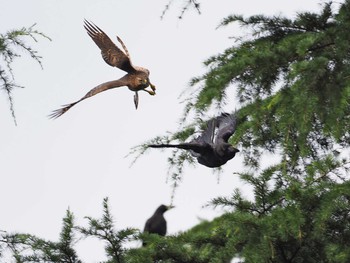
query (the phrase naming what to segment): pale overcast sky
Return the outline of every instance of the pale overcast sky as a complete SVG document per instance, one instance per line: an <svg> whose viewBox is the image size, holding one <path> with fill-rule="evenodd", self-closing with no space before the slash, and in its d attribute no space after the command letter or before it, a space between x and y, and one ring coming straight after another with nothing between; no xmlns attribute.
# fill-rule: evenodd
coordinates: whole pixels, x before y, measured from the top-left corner
<svg viewBox="0 0 350 263"><path fill-rule="evenodd" d="M293 16L297 12L306 10L315 11L320 10L320 1L293 0L201 1L202 14L198 15L194 10L189 10L181 21L176 18L181 12L181 4L173 3L162 21L160 17L167 1L161 0L146 1L136 0L26 0L0 0L1 11L0 22L0 33L37 24L35 28L52 38L52 42L38 37L39 42L31 45L41 54L44 69L27 56L17 59L13 66L16 82L26 88L13 91L18 126L13 125L6 93L2 90L0 98L0 124L1 128L0 145L1 212L0 230L31 233L47 239L57 240L67 207L75 214L78 223L85 224L84 216L100 217L102 213L102 199L107 196L118 228L133 227L142 229L146 220L161 203L169 204L172 188L167 176L167 161L170 151L152 150L131 167L132 158L124 158L132 147L154 137L176 129L184 107L178 96L187 89L190 78L206 72L202 62L233 44L229 37L240 34L236 25L215 29L223 17L233 13L247 15L260 14ZM174 199L176 208L166 213L169 234L187 230L203 219L211 219L224 211L202 208L211 199L218 196L229 196L237 186L247 196L251 195L251 189L242 183L233 173L243 170L241 157L239 155L223 167L223 172L219 180L212 170L203 166L187 167ZM148 68L151 72L150 80L157 86L157 96L140 93L139 109L135 110L133 103L133 93L126 88L116 89L99 94L75 106L59 119L50 120L46 117L52 110L81 98L90 89L103 82L119 78L125 74L121 70L108 66L103 60L97 47L85 32L83 25L84 18L92 21L102 29L116 42L116 35L120 36L128 48L134 64ZM97 262L104 259L102 244L98 245L92 239L79 242L78 249L81 258L87 262ZM227 105L226 111L234 111L238 105Z"/></svg>

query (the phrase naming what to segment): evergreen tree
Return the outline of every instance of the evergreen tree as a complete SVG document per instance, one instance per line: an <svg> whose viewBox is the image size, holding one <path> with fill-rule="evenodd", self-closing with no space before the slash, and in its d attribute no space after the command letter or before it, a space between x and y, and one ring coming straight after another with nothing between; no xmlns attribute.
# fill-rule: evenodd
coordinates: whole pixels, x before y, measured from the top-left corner
<svg viewBox="0 0 350 263"><path fill-rule="evenodd" d="M63 221L63 225L59 240L56 242L45 240L30 234L23 234L19 233L9 234L5 232L1 235L0 240L1 247L0 248L0 257L2 263L5 255L1 254L1 250L8 249L11 253L14 260L13 262L19 263L30 262L39 262L62 263L81 263L74 248L75 243L77 242L74 231L74 216L68 209L66 215Z"/></svg>
<svg viewBox="0 0 350 263"><path fill-rule="evenodd" d="M195 8L199 15L201 13L200 8L200 2L196 0L183 0L181 1L183 5L181 9L181 11L178 17L180 19L182 19L186 11L187 11L191 8ZM163 19L166 13L170 8L171 5L173 4L174 0L168 0L167 4L165 6L161 16L161 19ZM174 1L177 2L181 2L179 1Z"/></svg>
<svg viewBox="0 0 350 263"><path fill-rule="evenodd" d="M189 100L185 108L185 121L190 111L201 117L214 108L218 111L232 94L227 94L229 87L235 86L240 107L238 111L239 121L235 135L231 139L232 143L240 145L246 165L253 172L240 174L241 179L254 188L254 200L247 200L236 188L232 197L220 197L212 200L211 205L229 207L232 211L209 223L208 231L199 231L199 239L188 241L185 237L196 238L198 233L196 228L183 235L179 235L173 244L170 238L161 251L154 251L150 258L156 262L223 262L236 256L245 262L349 262L350 200L349 170L350 116L349 50L350 1L346 1L338 7L326 2L320 14L307 12L298 14L294 20L279 16L269 17L258 15L245 18L238 15L229 16L222 21L221 26L227 26L235 22L247 29L247 35L238 44L207 60L205 64L209 69L207 73L192 80L191 85L200 88L198 93ZM151 143L183 141L189 138L201 124L196 120L172 135L154 138ZM175 166L175 180L181 175L183 164L188 158L175 150L169 161L170 166ZM268 166L261 162L265 152L273 156L277 163ZM183 248L190 248L185 259L174 259L174 250L181 256ZM146 150L147 141L141 148L141 153ZM164 254L169 255L164 261Z"/></svg>
<svg viewBox="0 0 350 263"><path fill-rule="evenodd" d="M0 70L0 88L6 91L10 105L10 109L13 119L16 125L16 120L13 101L12 92L14 88L24 88L16 83L13 72L12 65L15 58L20 57L19 48L26 53L42 67L41 58L36 51L23 41L23 38L28 37L37 42L37 36L40 36L50 40L50 38L38 31L34 29L35 24L27 28L24 27L18 30L10 30L4 34L0 34L0 53L1 57Z"/></svg>
<svg viewBox="0 0 350 263"><path fill-rule="evenodd" d="M301 262L342 263L350 262L350 183L349 179L350 107L350 0L336 6L331 3L325 3L320 13L300 12L294 20L279 16L271 17L259 15L246 18L238 15L229 16L222 21L221 26L228 26L232 23L239 23L247 29L247 37L221 53L212 57L205 62L209 72L192 80L192 87L201 87L196 95L190 98L186 107L184 119L188 120L189 112L199 117L213 109L218 111L228 98L232 100L232 95L228 93L230 87L234 86L239 104L237 130L230 142L240 145L248 172L238 174L242 181L253 187L254 199L248 199L236 188L230 197L218 197L210 201L208 205L225 207L228 212L209 222L203 222L184 233L164 237L141 234L132 229L116 231L106 198L104 202L104 211L102 219L89 218L89 228L64 224L64 233L58 243L44 241L29 235L12 242L6 234L1 234L0 246L1 252L10 247L17 262L78 262L72 244L74 233L97 237L106 242L107 262L183 262L210 263L229 262L233 258L245 263L274 262L297 263ZM194 134L204 123L200 118L196 118L193 122L171 135L156 137L152 142L184 141ZM174 182L183 173L182 164L191 160L189 155L174 150L169 163L176 168ZM147 239L147 247L127 249L122 244L134 238ZM30 256L22 255L24 245L31 247L34 256L42 257L43 261L35 261ZM275 162L269 165L265 164L265 153L272 155ZM53 255L60 255L62 261L52 260ZM141 154L147 149L142 145ZM69 257L74 261L63 261Z"/></svg>
<svg viewBox="0 0 350 263"><path fill-rule="evenodd" d="M108 203L108 198L105 198L103 202L103 215L101 219L95 219L90 217L86 217L89 222L89 227L76 227L77 230L86 237L93 237L97 238L105 243L105 250L108 260L104 263L122 263L127 262L125 259L125 254L127 250L122 245L127 242L135 239L137 233L136 229L129 228L116 231L115 228L113 218Z"/></svg>

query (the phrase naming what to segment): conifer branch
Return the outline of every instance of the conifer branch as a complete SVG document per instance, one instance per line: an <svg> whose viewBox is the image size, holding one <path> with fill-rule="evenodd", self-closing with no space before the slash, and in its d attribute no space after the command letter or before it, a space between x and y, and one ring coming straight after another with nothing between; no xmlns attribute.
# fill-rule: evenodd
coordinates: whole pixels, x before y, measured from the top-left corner
<svg viewBox="0 0 350 263"><path fill-rule="evenodd" d="M23 38L29 38L35 42L37 42L36 36L38 36L51 40L51 39L42 33L34 29L36 24L34 24L27 28L23 27L22 29L18 30L11 30L4 34L0 34L0 54L5 66L0 66L0 89L4 89L7 94L10 105L10 109L15 125L17 124L14 107L14 102L13 98L12 93L15 88L24 88L17 84L16 84L12 66L14 59L22 56L20 52L17 51L18 48L22 50L24 54L28 54L31 58L37 62L42 69L42 58L36 50L35 50L25 42Z"/></svg>

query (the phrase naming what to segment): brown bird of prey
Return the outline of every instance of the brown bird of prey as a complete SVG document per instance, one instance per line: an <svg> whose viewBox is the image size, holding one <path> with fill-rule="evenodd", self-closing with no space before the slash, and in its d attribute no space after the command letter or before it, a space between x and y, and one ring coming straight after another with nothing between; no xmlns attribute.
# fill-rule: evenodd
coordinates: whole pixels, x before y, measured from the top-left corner
<svg viewBox="0 0 350 263"><path fill-rule="evenodd" d="M165 236L166 235L167 227L167 223L163 215L164 213L170 209L174 208L174 206L172 206L160 205L156 210L152 216L147 220L145 224L144 231L145 232L153 234L157 234L161 236ZM146 245L144 241L142 245Z"/></svg>
<svg viewBox="0 0 350 263"><path fill-rule="evenodd" d="M84 27L87 31L88 34L100 49L101 51L102 57L107 64L113 67L116 67L128 73L120 79L106 82L99 85L92 89L83 97L78 101L65 105L61 108L54 111L50 116L51 118L55 118L59 117L71 108L71 107L85 99L107 90L123 86L127 86L130 90L135 92L134 99L134 103L137 110L139 100L138 95L138 91L144 90L151 95L155 95L155 86L150 83L149 76L150 73L148 69L136 66L132 64L128 50L122 40L117 35L117 39L123 48L124 52L114 44L110 38L98 27L92 23L84 19ZM145 89L150 85L151 90Z"/></svg>
<svg viewBox="0 0 350 263"><path fill-rule="evenodd" d="M239 150L234 147L228 143L229 138L232 136L236 129L236 119L235 115L231 115L227 113L222 113L221 115L213 119L208 122L207 127L202 133L202 134L193 140L187 143L173 144L154 144L148 145L148 147L155 148L177 148L187 150L189 150L194 157L196 157L199 163L210 168L219 167L224 164L228 161L232 159Z"/></svg>

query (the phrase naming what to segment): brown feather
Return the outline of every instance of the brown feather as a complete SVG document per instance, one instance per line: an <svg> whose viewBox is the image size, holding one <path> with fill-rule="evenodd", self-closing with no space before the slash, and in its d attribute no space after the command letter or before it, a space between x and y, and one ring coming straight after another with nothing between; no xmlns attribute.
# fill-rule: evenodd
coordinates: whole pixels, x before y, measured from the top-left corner
<svg viewBox="0 0 350 263"><path fill-rule="evenodd" d="M102 56L106 63L111 66L116 67L129 73L135 72L135 68L132 65L129 56L128 52L126 54L114 44L112 40L97 26L90 22L84 19L84 27L87 31L88 34L99 48L100 48ZM123 44L123 48L127 50L123 42L119 39L117 40Z"/></svg>
<svg viewBox="0 0 350 263"><path fill-rule="evenodd" d="M84 20L84 27L89 35L95 43L101 49L102 56L106 63L128 72L126 75L118 80L111 81L103 83L92 89L83 97L78 101L65 105L61 108L54 111L49 115L49 118L58 118L79 102L106 90L122 86L127 86L132 91L136 92L134 98L135 106L137 110L139 100L137 91L142 90L146 91L151 95L155 95L155 86L150 83L149 78L149 70L141 67L134 66L131 64L129 52L121 39L117 37L118 42L120 43L125 52L125 53L115 45L109 37L97 26L91 22ZM152 91L147 90L145 89L151 84Z"/></svg>
<svg viewBox="0 0 350 263"><path fill-rule="evenodd" d="M111 81L103 83L90 90L86 95L77 101L69 104L63 105L63 107L59 109L53 111L49 116L49 118L54 119L59 117L69 110L72 107L76 104L84 100L97 94L110 89L128 85L127 84L125 75L124 77L118 80Z"/></svg>

